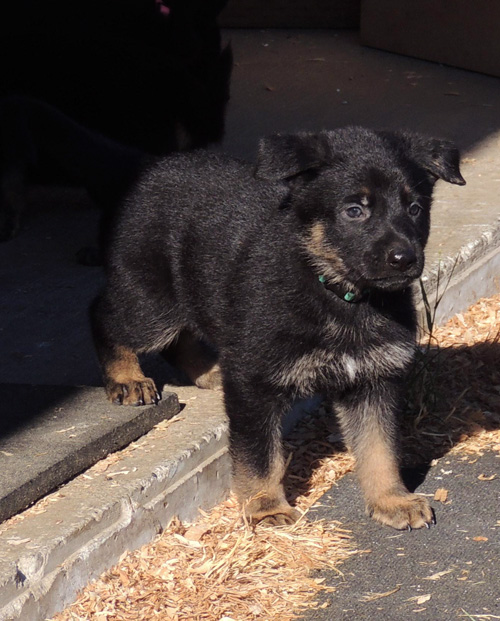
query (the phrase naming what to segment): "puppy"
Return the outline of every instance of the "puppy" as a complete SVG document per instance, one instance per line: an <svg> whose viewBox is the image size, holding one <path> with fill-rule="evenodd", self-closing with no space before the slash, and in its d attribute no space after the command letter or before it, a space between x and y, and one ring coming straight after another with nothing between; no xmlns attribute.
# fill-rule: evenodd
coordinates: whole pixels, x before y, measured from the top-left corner
<svg viewBox="0 0 500 621"><path fill-rule="evenodd" d="M284 524L296 520L297 512L287 503L282 482L286 467L281 444L281 420L296 398L323 393L334 406L346 439L356 457L359 480L369 514L379 522L399 529L428 527L434 516L426 498L408 492L401 478L398 465L397 419L415 346L416 322L411 285L422 273L430 222L431 194L437 178L462 186L458 151L448 143L411 134L376 131L353 127L314 134L278 135L262 140L256 167L215 154L200 152L170 156L149 167L124 202L114 229L106 263L107 285L91 309L93 332L109 400L118 404L137 405L157 403L161 396L153 382L142 373L136 354L180 346L179 363L197 385L212 385L221 377L229 426L235 490L250 520ZM207 342L217 350L218 363L196 359Z"/></svg>

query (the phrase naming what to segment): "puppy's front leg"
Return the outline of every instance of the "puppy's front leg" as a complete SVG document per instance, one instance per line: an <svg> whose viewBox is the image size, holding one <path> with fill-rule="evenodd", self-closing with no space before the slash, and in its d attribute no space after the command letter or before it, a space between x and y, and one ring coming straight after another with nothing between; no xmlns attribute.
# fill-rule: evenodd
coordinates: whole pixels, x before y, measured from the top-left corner
<svg viewBox="0 0 500 621"><path fill-rule="evenodd" d="M262 391L254 384L246 387L237 384L225 374L224 381L225 404L230 426L230 448L233 464L233 487L249 521L255 523L264 520L268 523L276 525L293 523L300 517L300 513L289 505L286 499L283 482L286 467L282 445L281 418L288 405L269 391Z"/></svg>
<svg viewBox="0 0 500 621"><path fill-rule="evenodd" d="M118 323L108 307L107 309L102 297L100 295L92 305L90 311L91 321L94 343L102 371L105 388L109 400L118 405L141 405L156 404L160 401L161 397L152 379L145 377L140 366L136 353L130 348L119 343L110 336L110 326L114 327Z"/></svg>
<svg viewBox="0 0 500 621"><path fill-rule="evenodd" d="M354 452L358 477L365 500L367 511L377 522L399 529L415 529L430 525L433 520L433 512L427 500L423 497L409 492L403 482L400 474L397 450L397 434L395 417L399 403L399 387L388 382L380 381L377 385L350 392L335 403L335 410L339 417L346 441Z"/></svg>

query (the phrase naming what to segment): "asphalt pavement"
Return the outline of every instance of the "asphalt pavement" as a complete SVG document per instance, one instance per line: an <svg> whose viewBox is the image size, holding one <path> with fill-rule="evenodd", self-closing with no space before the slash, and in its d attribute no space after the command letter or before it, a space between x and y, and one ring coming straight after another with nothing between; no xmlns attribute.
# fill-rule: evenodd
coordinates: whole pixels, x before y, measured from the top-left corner
<svg viewBox="0 0 500 621"><path fill-rule="evenodd" d="M444 456L431 467L425 479L416 491L429 497L436 513L436 524L429 529L400 532L379 525L365 515L357 483L353 473L346 476L320 499L309 517L341 521L343 529L352 530L353 548L358 551L339 567L343 575L330 571L318 572L335 591L324 595L321 602L329 604L324 608L312 611L300 618L304 621L398 621L412 619L420 621L451 621L457 619L500 619L500 451L487 451L483 455L455 453Z"/></svg>

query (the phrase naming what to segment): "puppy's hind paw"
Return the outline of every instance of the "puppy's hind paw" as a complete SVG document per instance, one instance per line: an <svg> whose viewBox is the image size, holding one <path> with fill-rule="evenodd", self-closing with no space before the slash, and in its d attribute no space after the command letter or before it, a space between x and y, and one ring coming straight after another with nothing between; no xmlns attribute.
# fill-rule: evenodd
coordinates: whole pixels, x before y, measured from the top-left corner
<svg viewBox="0 0 500 621"><path fill-rule="evenodd" d="M278 513L271 515L266 516L257 522L264 525L275 526L282 526L291 525L298 521L301 515L296 509L291 508L285 513Z"/></svg>
<svg viewBox="0 0 500 621"><path fill-rule="evenodd" d="M251 524L255 524L259 523L271 526L280 526L293 524L301 517L301 513L296 509L292 507L285 501L271 498L263 495L250 500L244 507L244 512L247 519Z"/></svg>
<svg viewBox="0 0 500 621"><path fill-rule="evenodd" d="M204 389L208 389L215 390L222 389L222 374L220 368L217 363L214 367L207 372L199 376L194 382L197 387Z"/></svg>
<svg viewBox="0 0 500 621"><path fill-rule="evenodd" d="M106 390L109 400L118 405L129 405L138 406L156 404L161 400L161 396L157 390L153 380L146 378L141 381L130 380L122 383L111 383L107 385Z"/></svg>

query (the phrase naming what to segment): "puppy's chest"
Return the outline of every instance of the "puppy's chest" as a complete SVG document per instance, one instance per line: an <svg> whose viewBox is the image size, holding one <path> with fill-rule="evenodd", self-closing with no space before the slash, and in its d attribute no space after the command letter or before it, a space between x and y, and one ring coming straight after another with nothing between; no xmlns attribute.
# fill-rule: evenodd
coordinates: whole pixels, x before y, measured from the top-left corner
<svg viewBox="0 0 500 621"><path fill-rule="evenodd" d="M401 341L386 343L352 345L348 347L336 347L326 342L318 347L283 360L275 379L282 386L293 390L297 395L306 396L312 393L330 390L341 390L360 383L373 381L379 378L387 377L403 373L407 370L413 358L414 352L413 343Z"/></svg>

